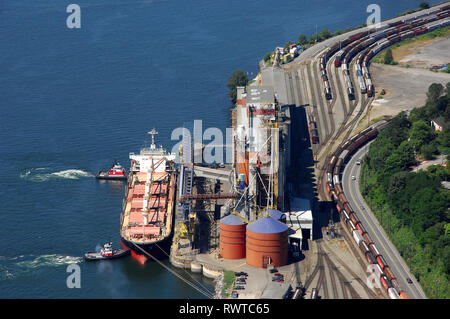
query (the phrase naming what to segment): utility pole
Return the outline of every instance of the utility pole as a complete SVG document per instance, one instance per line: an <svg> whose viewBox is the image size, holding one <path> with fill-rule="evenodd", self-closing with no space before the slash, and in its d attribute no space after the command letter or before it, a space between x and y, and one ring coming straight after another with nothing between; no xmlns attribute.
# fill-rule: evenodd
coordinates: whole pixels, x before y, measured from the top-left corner
<svg viewBox="0 0 450 319"><path fill-rule="evenodd" d="M317 27L317 23L316 25L316 43L318 42L318 38Z"/></svg>

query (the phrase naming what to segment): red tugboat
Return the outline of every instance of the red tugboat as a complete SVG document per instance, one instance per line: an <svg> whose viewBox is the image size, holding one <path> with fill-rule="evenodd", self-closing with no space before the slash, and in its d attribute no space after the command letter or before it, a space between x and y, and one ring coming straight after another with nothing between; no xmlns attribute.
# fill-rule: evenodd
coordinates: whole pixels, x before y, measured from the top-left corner
<svg viewBox="0 0 450 319"><path fill-rule="evenodd" d="M130 251L129 249L117 249L113 250L112 247L112 243L107 243L102 247L100 252L89 252L85 254L85 259L89 261L103 260L108 259L113 259L123 257L129 255Z"/></svg>
<svg viewBox="0 0 450 319"><path fill-rule="evenodd" d="M101 171L96 174L96 178L98 179L111 180L127 180L128 176L128 172L117 162L115 162L109 171Z"/></svg>

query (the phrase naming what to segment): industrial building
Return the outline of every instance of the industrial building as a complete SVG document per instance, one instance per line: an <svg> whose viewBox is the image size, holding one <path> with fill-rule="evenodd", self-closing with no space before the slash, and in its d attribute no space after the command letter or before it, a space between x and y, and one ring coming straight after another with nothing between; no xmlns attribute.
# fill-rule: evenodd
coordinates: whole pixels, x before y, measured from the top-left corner
<svg viewBox="0 0 450 319"><path fill-rule="evenodd" d="M239 204L244 206L242 210L238 205L237 209L242 213L242 217L248 220L255 220L261 210L267 207L275 208L283 211L285 207L286 169L289 165L290 133L290 115L289 108L281 108L276 100L273 86L248 86L237 88L237 102L233 111L235 120L233 124L233 161L234 175L236 182L236 192L242 195L243 199Z"/></svg>

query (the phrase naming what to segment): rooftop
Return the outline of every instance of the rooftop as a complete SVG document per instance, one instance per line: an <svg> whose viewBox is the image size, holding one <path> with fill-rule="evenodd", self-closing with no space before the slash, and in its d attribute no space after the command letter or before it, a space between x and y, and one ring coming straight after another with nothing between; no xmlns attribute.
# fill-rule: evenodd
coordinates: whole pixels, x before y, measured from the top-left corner
<svg viewBox="0 0 450 319"><path fill-rule="evenodd" d="M276 220L271 217L265 216L252 223L248 225L247 226L247 230L257 233L265 233L269 234L280 233L285 231L289 228L286 225Z"/></svg>
<svg viewBox="0 0 450 319"><path fill-rule="evenodd" d="M445 128L449 128L450 126L450 121L448 121L442 116L440 116L432 120L434 122L437 124L441 127Z"/></svg>
<svg viewBox="0 0 450 319"><path fill-rule="evenodd" d="M272 104L275 102L274 93L274 88L271 86L247 86L246 91L247 89L247 104L258 103L262 104L267 103Z"/></svg>

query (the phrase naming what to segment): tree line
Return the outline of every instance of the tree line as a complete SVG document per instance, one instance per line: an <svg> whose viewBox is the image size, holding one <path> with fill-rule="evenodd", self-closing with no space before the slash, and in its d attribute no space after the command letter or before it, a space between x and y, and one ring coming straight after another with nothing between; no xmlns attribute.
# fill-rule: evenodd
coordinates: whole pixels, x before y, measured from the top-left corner
<svg viewBox="0 0 450 319"><path fill-rule="evenodd" d="M450 154L450 129L446 128L441 132L431 129L430 121L440 116L450 123L450 81L445 87L435 83L429 87L425 106L413 109L409 115L404 112L394 117L371 145L368 153L364 158L360 183L361 191L382 225L420 283L429 298L450 298L450 286L449 282L450 268L450 191L442 187L441 182L450 180L450 162L447 156L447 165L432 165L425 169L412 172L410 167L425 159L434 159L438 155Z"/></svg>

